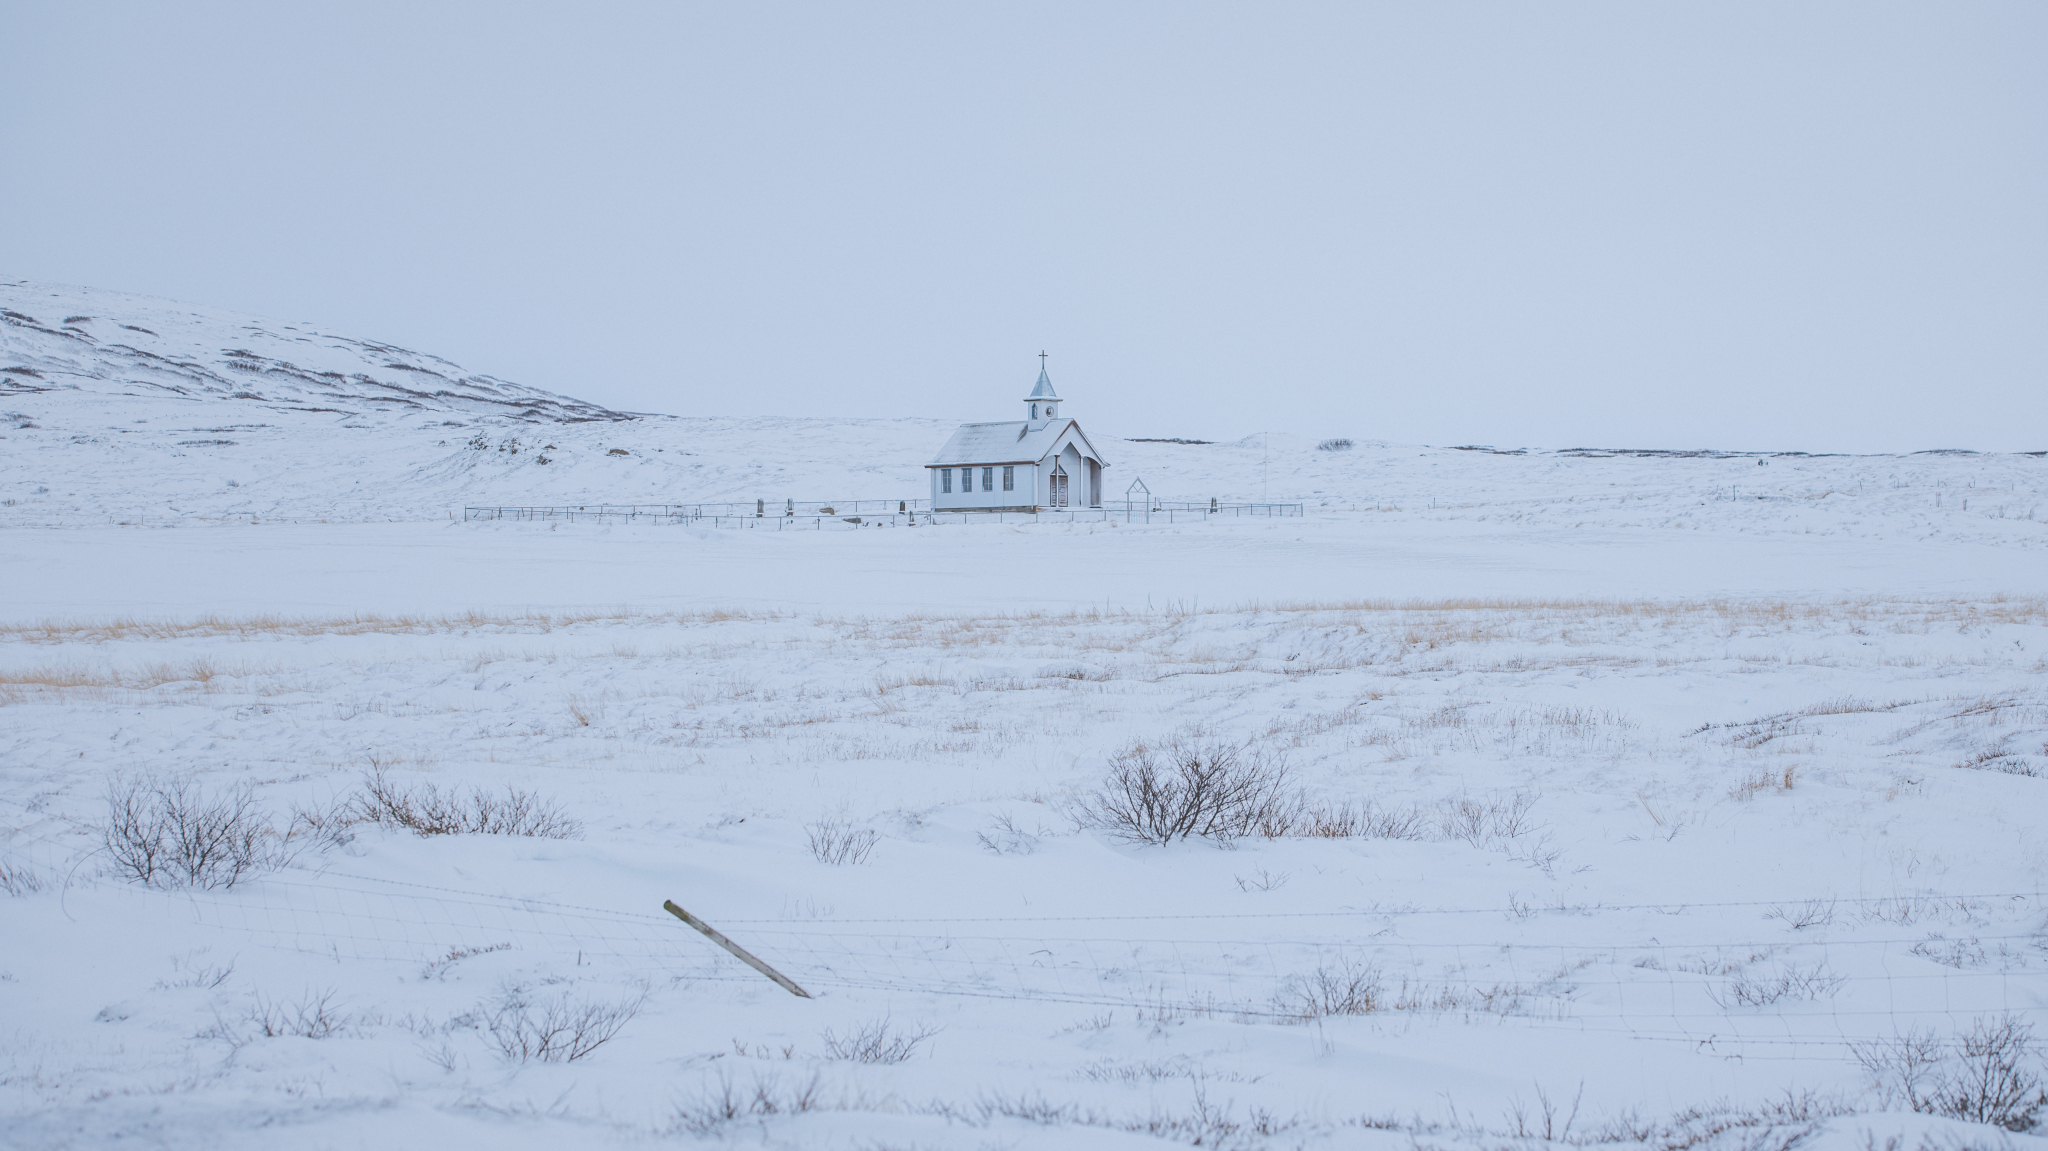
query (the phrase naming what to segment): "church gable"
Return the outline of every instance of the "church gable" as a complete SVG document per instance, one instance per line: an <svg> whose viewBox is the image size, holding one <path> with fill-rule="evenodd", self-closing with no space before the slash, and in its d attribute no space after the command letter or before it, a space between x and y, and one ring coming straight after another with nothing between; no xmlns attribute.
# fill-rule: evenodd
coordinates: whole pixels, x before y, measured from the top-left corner
<svg viewBox="0 0 2048 1151"><path fill-rule="evenodd" d="M1082 430L1077 421L1067 420L1067 424L1046 455L1056 454L1069 444L1073 445L1081 456L1095 460L1099 466L1108 466L1108 462L1100 454Z"/></svg>

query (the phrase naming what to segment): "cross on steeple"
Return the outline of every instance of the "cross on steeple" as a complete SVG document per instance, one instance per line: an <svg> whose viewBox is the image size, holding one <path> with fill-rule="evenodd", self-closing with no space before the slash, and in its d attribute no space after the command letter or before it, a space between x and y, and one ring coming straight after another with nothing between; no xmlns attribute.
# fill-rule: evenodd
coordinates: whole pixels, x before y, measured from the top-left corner
<svg viewBox="0 0 2048 1151"><path fill-rule="evenodd" d="M1026 398L1030 421L1057 418L1059 400L1043 364L1048 354L1043 351L1039 354L1041 358L1041 372L1032 391Z"/></svg>

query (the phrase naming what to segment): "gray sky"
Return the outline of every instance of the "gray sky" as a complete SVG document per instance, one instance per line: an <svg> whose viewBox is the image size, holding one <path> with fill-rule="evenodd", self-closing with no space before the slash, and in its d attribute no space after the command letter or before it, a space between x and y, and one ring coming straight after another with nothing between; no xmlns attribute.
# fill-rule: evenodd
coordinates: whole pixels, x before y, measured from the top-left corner
<svg viewBox="0 0 2048 1151"><path fill-rule="evenodd" d="M2010 4L770 5L85 4L12 1L0 9L0 276L90 284L283 317L447 356L475 369L628 409L694 414L1016 416L1044 349L1071 413L1101 435L1235 437L1264 429L1421 442L1838 450L2048 447L2048 4Z"/></svg>

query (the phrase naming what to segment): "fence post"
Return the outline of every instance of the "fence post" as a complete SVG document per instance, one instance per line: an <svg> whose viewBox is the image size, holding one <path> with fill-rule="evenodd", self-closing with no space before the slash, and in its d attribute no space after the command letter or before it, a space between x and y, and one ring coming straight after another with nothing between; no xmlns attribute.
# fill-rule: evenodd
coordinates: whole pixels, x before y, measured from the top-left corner
<svg viewBox="0 0 2048 1151"><path fill-rule="evenodd" d="M812 998L805 990L706 923L683 909L671 900L666 900L663 905L664 909L695 929L736 957L794 995L803 998Z"/></svg>

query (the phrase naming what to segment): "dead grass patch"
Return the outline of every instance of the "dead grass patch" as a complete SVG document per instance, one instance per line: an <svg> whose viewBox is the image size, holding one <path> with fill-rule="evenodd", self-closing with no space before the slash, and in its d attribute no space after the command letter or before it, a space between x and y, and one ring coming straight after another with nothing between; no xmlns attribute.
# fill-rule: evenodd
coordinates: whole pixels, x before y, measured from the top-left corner
<svg viewBox="0 0 2048 1151"><path fill-rule="evenodd" d="M1764 792L1787 792L1794 788L1799 765L1787 765L1782 771L1760 770L1749 773L1728 792L1729 796L1739 802L1747 802Z"/></svg>
<svg viewBox="0 0 2048 1151"><path fill-rule="evenodd" d="M224 665L207 656L185 661L156 661L131 670L54 666L43 666L0 672L0 699L27 699L37 690L64 691L83 689L146 691L174 684L191 684L203 691L216 690L215 680L241 680L281 674L281 669L244 664Z"/></svg>
<svg viewBox="0 0 2048 1151"><path fill-rule="evenodd" d="M50 643L223 638L309 637L339 635L410 635L488 631L543 634L564 628L595 623L713 624L734 621L750 622L793 618L791 613L768 609L716 609L694 612L647 613L627 606L607 611L502 613L477 611L437 614L395 614L359 613L345 616L310 617L269 614L241 617L208 614L184 621L125 617L101 621L42 621L30 623L0 623L0 642Z"/></svg>

